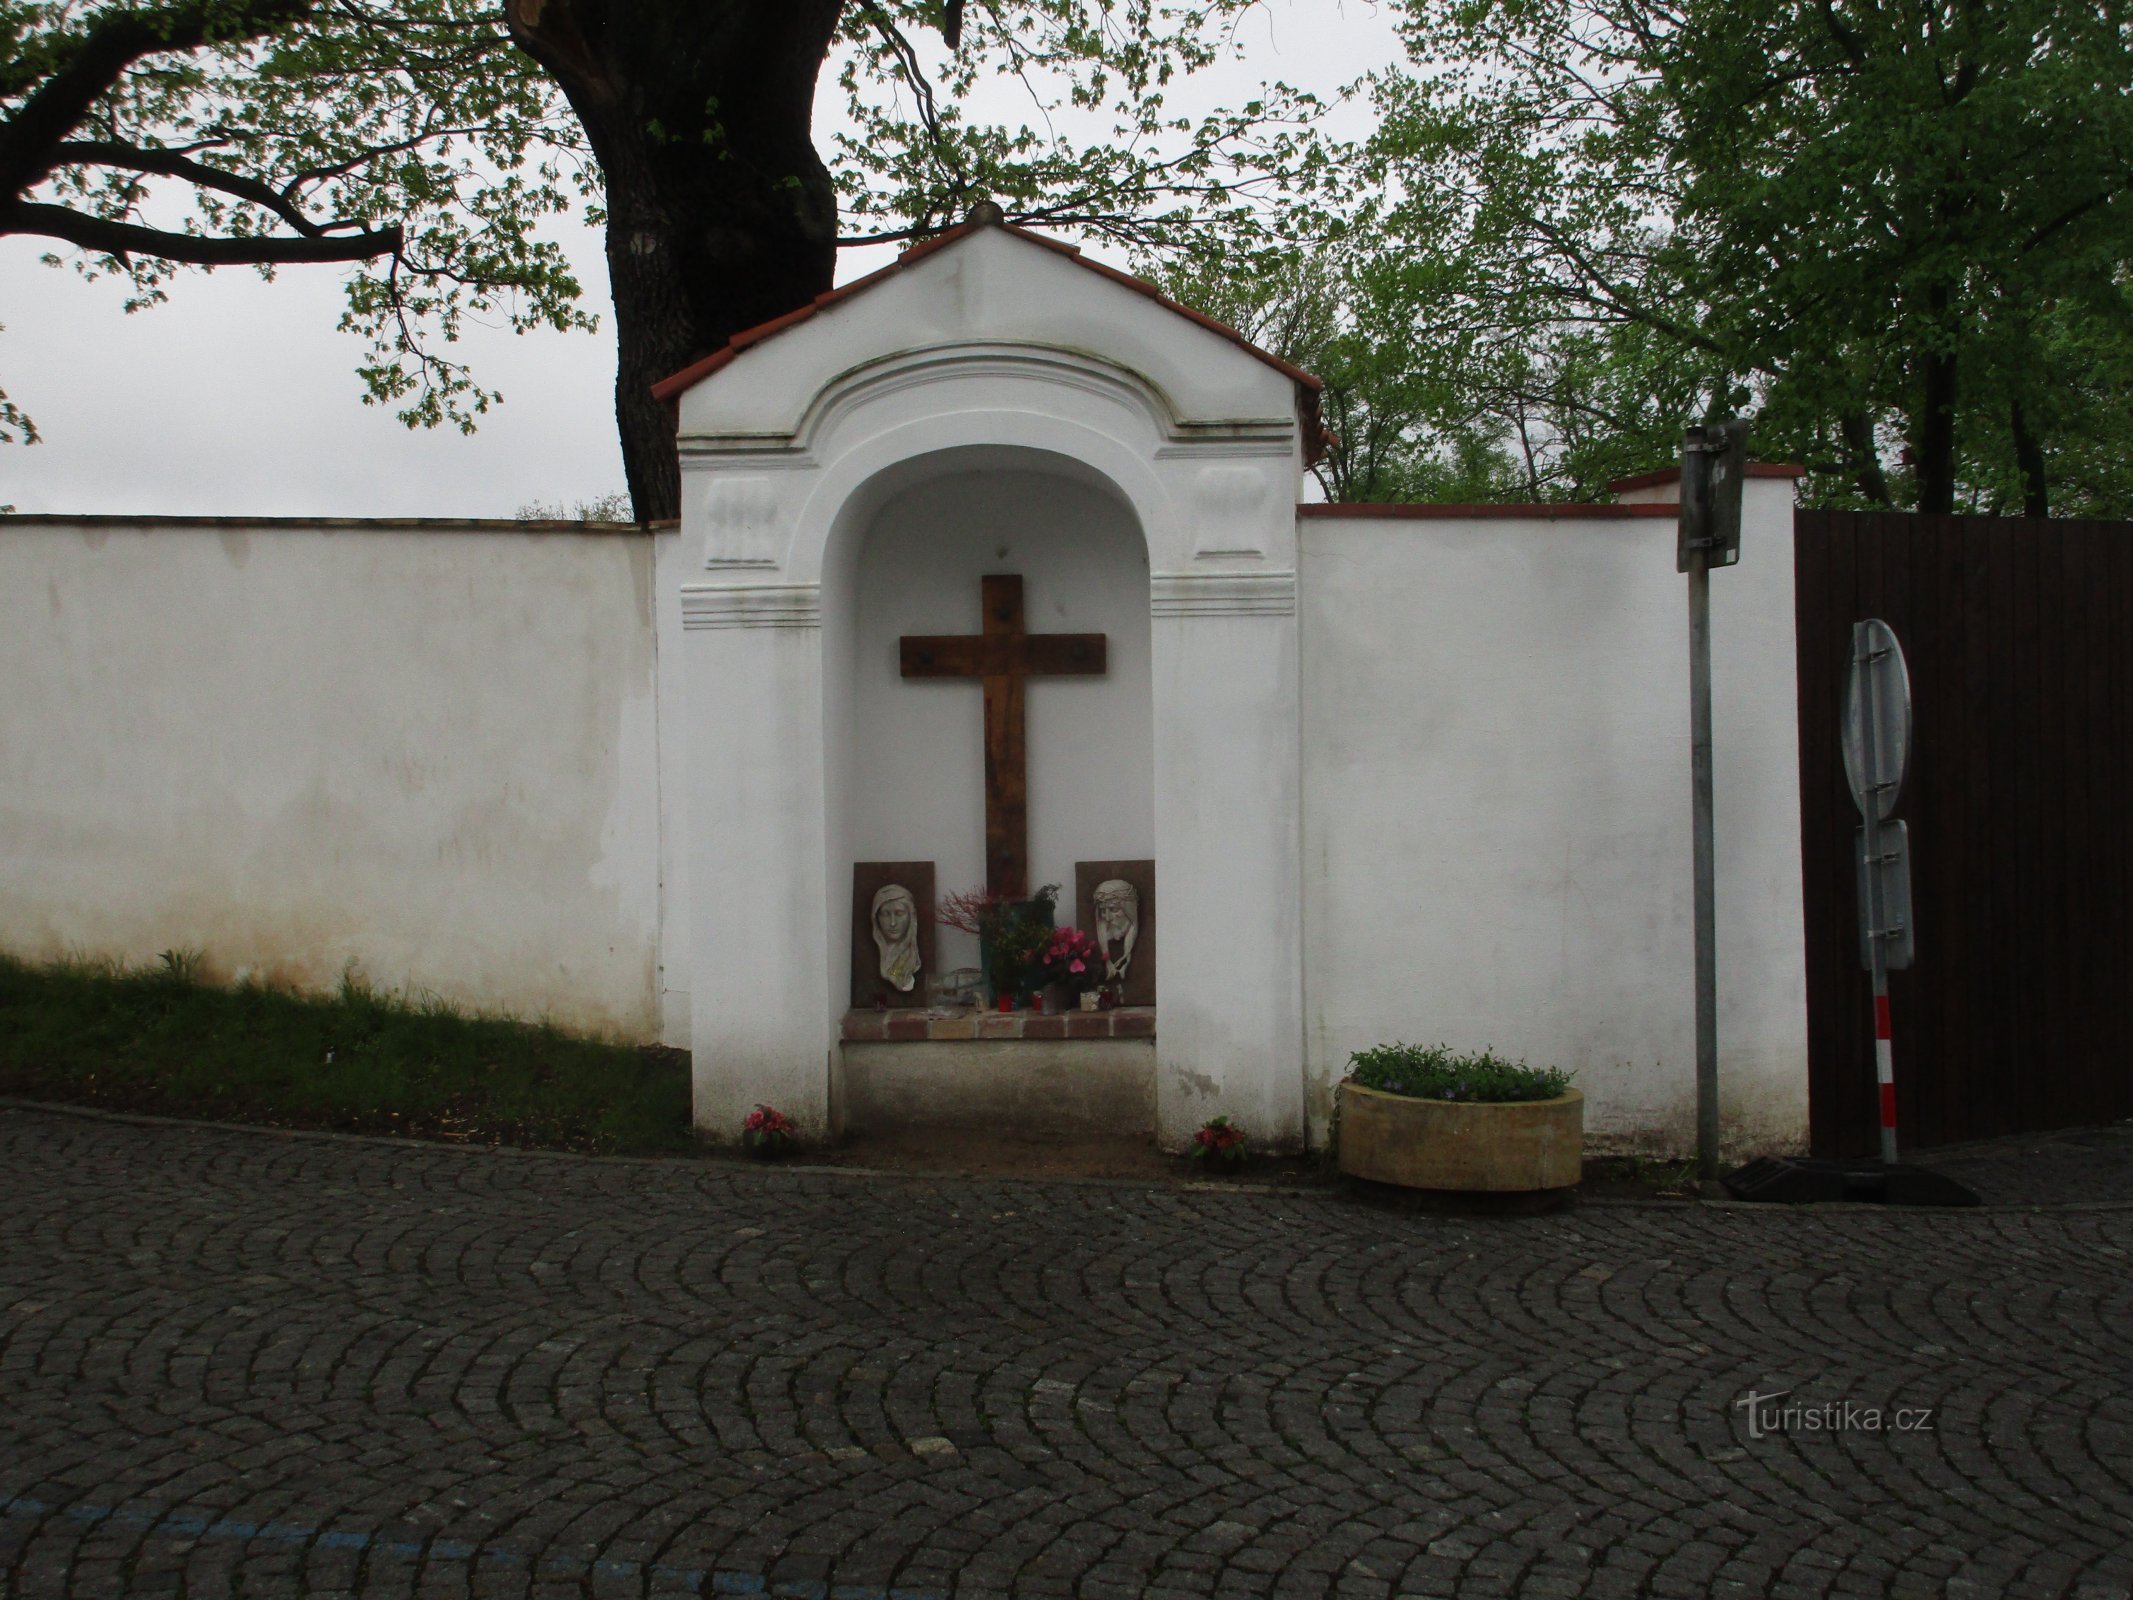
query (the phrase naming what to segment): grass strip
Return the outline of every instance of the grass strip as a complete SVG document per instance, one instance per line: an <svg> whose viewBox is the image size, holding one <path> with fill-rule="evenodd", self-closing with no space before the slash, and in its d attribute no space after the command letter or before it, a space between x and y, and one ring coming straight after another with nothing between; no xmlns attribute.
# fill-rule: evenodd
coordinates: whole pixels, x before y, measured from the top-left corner
<svg viewBox="0 0 2133 1600"><path fill-rule="evenodd" d="M685 1052L581 1038L551 1026L466 1013L440 1000L387 997L346 979L335 997L311 996L248 982L229 989L201 981L197 956L168 951L157 968L130 971L112 963L71 962L34 966L0 955L0 1093L132 1112L611 1153L665 1153L691 1150L689 1069Z"/></svg>

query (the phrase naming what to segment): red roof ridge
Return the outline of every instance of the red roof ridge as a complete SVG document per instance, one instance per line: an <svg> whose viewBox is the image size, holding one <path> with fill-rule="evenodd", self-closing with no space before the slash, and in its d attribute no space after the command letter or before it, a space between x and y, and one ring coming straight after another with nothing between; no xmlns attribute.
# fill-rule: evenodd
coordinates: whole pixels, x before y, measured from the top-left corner
<svg viewBox="0 0 2133 1600"><path fill-rule="evenodd" d="M1681 468L1675 465L1609 483L1609 492L1617 494L1634 491L1680 481ZM1799 464L1750 462L1746 465L1745 476L1749 478L1774 479L1781 478L1796 479L1807 475L1807 468Z"/></svg>
<svg viewBox="0 0 2133 1600"><path fill-rule="evenodd" d="M739 354L810 318L826 308L851 298L923 258L985 227L996 228L1061 255L1139 294L1227 340L1290 379L1299 389L1299 414L1305 430L1306 464L1318 460L1331 438L1319 415L1318 396L1323 386L1320 378L1256 345L1226 323L1168 297L1148 281L1085 256L1080 247L1015 224L990 220L961 222L908 246L888 265L815 296L810 303L732 335L726 345L654 384L651 393L661 402L671 402L689 388L731 363Z"/></svg>
<svg viewBox="0 0 2133 1600"><path fill-rule="evenodd" d="M1344 520L1484 520L1489 519L1602 520L1675 519L1680 513L1676 502L1650 504L1603 502L1512 503L1310 502L1297 504L1298 517Z"/></svg>

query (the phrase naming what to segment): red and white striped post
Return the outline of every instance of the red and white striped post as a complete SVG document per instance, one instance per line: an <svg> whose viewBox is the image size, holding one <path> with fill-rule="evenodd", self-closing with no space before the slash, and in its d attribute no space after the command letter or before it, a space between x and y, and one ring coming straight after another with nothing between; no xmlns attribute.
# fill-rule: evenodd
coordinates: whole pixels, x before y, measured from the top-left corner
<svg viewBox="0 0 2133 1600"><path fill-rule="evenodd" d="M1874 998L1876 1068L1879 1093L1880 1144L1883 1161L1889 1165L1897 1162L1897 1123L1896 1094L1893 1073L1893 1055L1890 1000L1887 991L1887 973L1885 964L1876 960L1874 974Z"/></svg>

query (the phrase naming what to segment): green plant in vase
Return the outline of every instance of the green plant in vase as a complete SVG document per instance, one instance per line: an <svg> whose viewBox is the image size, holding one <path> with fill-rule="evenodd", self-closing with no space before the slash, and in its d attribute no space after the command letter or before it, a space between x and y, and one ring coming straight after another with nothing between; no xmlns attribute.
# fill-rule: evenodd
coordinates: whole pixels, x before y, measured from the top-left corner
<svg viewBox="0 0 2133 1600"><path fill-rule="evenodd" d="M1007 894L985 889L955 893L942 897L935 914L937 923L972 934L980 943L983 980L993 995L1024 996L1044 982L1042 961L1051 939L1059 885L1047 884L1031 895Z"/></svg>
<svg viewBox="0 0 2133 1600"><path fill-rule="evenodd" d="M1353 1053L1350 1076L1339 1086L1338 1163L1348 1176L1424 1190L1533 1192L1573 1188L1582 1177L1583 1095L1558 1067L1535 1068L1485 1049L1478 1052L1394 1044Z"/></svg>

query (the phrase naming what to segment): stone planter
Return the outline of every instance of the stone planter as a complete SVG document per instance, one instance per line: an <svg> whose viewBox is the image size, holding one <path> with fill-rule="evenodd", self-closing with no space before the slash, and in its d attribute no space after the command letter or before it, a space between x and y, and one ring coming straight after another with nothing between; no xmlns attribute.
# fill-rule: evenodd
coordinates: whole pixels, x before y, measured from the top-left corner
<svg viewBox="0 0 2133 1600"><path fill-rule="evenodd" d="M1338 1168L1351 1176L1419 1189L1517 1192L1573 1187L1581 1180L1583 1096L1576 1088L1544 1101L1484 1103L1425 1100L1341 1083Z"/></svg>

